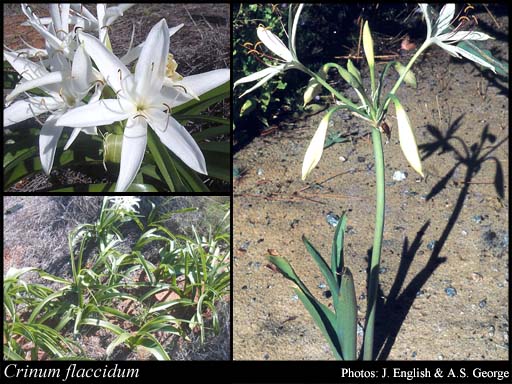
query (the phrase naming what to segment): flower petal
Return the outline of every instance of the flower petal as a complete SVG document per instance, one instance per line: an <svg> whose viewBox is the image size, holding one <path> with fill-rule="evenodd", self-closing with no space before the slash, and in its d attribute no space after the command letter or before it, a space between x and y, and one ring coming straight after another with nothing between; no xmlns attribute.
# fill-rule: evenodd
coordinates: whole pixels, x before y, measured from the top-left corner
<svg viewBox="0 0 512 384"><path fill-rule="evenodd" d="M103 75L107 82L116 93L123 89L123 86L130 88L130 84L132 80L132 75L126 66L96 38L86 33L79 33L80 38L84 43L84 47L87 53L94 61L99 70Z"/></svg>
<svg viewBox="0 0 512 384"><path fill-rule="evenodd" d="M171 107L174 107L182 104L194 98L200 97L203 94L229 81L230 79L230 69L219 69L203 73L186 77L179 81L164 81L164 85L169 85L172 87L177 87L173 89L179 92L179 95L176 95ZM172 99L171 93L166 94Z"/></svg>
<svg viewBox="0 0 512 384"><path fill-rule="evenodd" d="M133 111L128 110L123 104L123 99L103 99L98 101L70 110L60 117L56 123L60 126L77 127L81 128L85 127L107 125L117 121L121 121L126 119L133 114Z"/></svg>
<svg viewBox="0 0 512 384"><path fill-rule="evenodd" d="M443 32L450 24L450 23L454 16L455 12L455 4L451 3L452 4L448 4L444 5L439 14L438 18L436 22L436 27L435 34L436 36Z"/></svg>
<svg viewBox="0 0 512 384"><path fill-rule="evenodd" d="M18 95L33 88L42 87L46 85L58 83L63 81L63 76L62 72L59 71L55 72L51 72L41 77L35 79L22 82L18 83L14 90L5 98L6 102L10 102Z"/></svg>
<svg viewBox="0 0 512 384"><path fill-rule="evenodd" d="M163 19L152 28L147 37L136 66L135 75L135 81L136 87L135 92L143 98L147 95L159 91L163 84L163 80L165 76L167 62L167 58L169 51L169 34L166 21Z"/></svg>
<svg viewBox="0 0 512 384"><path fill-rule="evenodd" d="M240 95L240 98L246 95L259 87L267 82L272 78L278 74L282 72L281 71L277 71L267 76L259 81L253 86L249 89L244 92Z"/></svg>
<svg viewBox="0 0 512 384"><path fill-rule="evenodd" d="M293 56L297 57L296 51L296 47L295 43L297 27L298 23L304 4L300 4L296 11L296 13L294 17L290 39L290 42L291 52Z"/></svg>
<svg viewBox="0 0 512 384"><path fill-rule="evenodd" d="M427 35L426 39L429 40L432 36L432 23L429 12L429 4L423 3L419 3L419 7L422 12L425 19L426 24L427 28Z"/></svg>
<svg viewBox="0 0 512 384"><path fill-rule="evenodd" d="M9 63L23 78L27 80L32 80L41 77L49 73L44 66L40 64L27 59L15 52L4 51L4 57Z"/></svg>
<svg viewBox="0 0 512 384"><path fill-rule="evenodd" d="M316 166L320 160L323 152L324 144L329 121L330 119L330 113L326 113L322 119L308 147L303 161L302 172L302 180L305 180L307 177Z"/></svg>
<svg viewBox="0 0 512 384"><path fill-rule="evenodd" d="M172 117L157 109L151 109L147 114L148 122L160 139L162 143L184 162L187 166L200 173L207 174L206 163L200 148L187 130Z"/></svg>
<svg viewBox="0 0 512 384"><path fill-rule="evenodd" d="M143 42L134 48L129 50L122 58L121 56L121 61L126 65L137 59L139 57L145 42ZM169 28L169 37L170 37L180 30L184 25L185 24L181 24L175 27Z"/></svg>
<svg viewBox="0 0 512 384"><path fill-rule="evenodd" d="M48 175L50 174L54 159L58 141L61 135L63 127L57 126L56 127L56 123L58 116L52 114L46 121L42 127L39 137L39 148L41 165L44 172Z"/></svg>
<svg viewBox="0 0 512 384"><path fill-rule="evenodd" d="M282 40L270 31L265 28L261 26L257 28L257 33L258 37L265 46L271 51L283 59L287 62L291 62L294 60L291 52L282 41Z"/></svg>
<svg viewBox="0 0 512 384"><path fill-rule="evenodd" d="M259 71L235 81L233 85L233 90L237 85L241 84L255 81L265 77L269 75L270 74L274 74L280 72L280 70L285 67L283 66L279 66L279 70L277 67L272 66Z"/></svg>
<svg viewBox="0 0 512 384"><path fill-rule="evenodd" d="M147 123L141 116L134 119L130 118L127 122L123 139L121 154L120 171L114 192L124 192L130 185L136 176L144 157L147 141Z"/></svg>
<svg viewBox="0 0 512 384"><path fill-rule="evenodd" d="M62 106L63 104L50 97L32 97L26 100L20 100L15 102L4 110L3 116L3 126L6 127L34 117L46 112L52 111Z"/></svg>
<svg viewBox="0 0 512 384"><path fill-rule="evenodd" d="M453 56L460 58L460 56L466 57L466 58L479 64L484 67L491 69L496 74L496 68L492 64L465 50L459 47L437 41L435 43L440 47L449 52Z"/></svg>
<svg viewBox="0 0 512 384"><path fill-rule="evenodd" d="M82 93L86 91L89 87L89 85L92 80L92 65L90 57L86 53L82 45L80 45L75 52L72 64L72 68L71 72L73 88L78 93Z"/></svg>
<svg viewBox="0 0 512 384"><path fill-rule="evenodd" d="M457 32L451 32L438 36L437 35L437 39L447 42L456 42L466 40L486 40L494 38L482 32L472 31L459 31Z"/></svg>

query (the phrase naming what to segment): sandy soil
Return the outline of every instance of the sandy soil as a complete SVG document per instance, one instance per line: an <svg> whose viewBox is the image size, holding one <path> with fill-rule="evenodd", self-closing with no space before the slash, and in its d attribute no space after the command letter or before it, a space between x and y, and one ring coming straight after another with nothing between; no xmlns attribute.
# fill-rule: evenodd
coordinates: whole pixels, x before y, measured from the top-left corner
<svg viewBox="0 0 512 384"><path fill-rule="evenodd" d="M424 360L507 359L509 354L508 281L509 218L508 151L508 83L470 63L455 60L437 48L430 48L415 69L419 88L398 91L398 95L412 122L421 151L426 178L421 181L403 158L397 138L395 119L387 118L395 129L385 147L386 219L380 276L381 301L378 308L376 346L380 359L401 360ZM299 179L304 154L321 118L320 114L298 121L282 123L276 134L257 138L234 156L234 166L248 170L234 185L234 358L238 360L321 360L333 358L327 343L294 293L290 282L267 267L266 255L270 252L286 257L306 284L327 305L325 282L300 240L303 233L328 259L334 228L325 220L328 214L348 214L345 259L355 278L359 321L363 326L366 307L366 272L373 233L375 187L372 146L367 137L368 127L340 111L331 124L331 132L352 133L352 142L336 144L325 150L321 161L306 183ZM499 19L503 38L490 42L488 46L508 62L508 18ZM404 181L393 181L394 171L403 171L408 175ZM482 14L481 18L490 25L492 21Z"/></svg>

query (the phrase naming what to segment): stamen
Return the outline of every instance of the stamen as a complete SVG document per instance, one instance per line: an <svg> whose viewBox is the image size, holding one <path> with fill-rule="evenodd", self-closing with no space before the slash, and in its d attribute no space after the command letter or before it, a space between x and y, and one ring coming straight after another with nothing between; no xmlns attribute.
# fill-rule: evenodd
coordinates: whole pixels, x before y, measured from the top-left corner
<svg viewBox="0 0 512 384"><path fill-rule="evenodd" d="M475 9L474 6L473 7L470 3L468 6L467 5L465 9L464 7L464 13L468 13L466 12L470 9Z"/></svg>
<svg viewBox="0 0 512 384"><path fill-rule="evenodd" d="M154 62L152 62L151 65L151 70L153 73L154 67Z"/></svg>
<svg viewBox="0 0 512 384"><path fill-rule="evenodd" d="M120 81L122 81L122 72L120 67L118 70L118 72Z"/></svg>
<svg viewBox="0 0 512 384"><path fill-rule="evenodd" d="M173 85L174 88L181 88L187 95L188 93L187 89L183 86L178 84Z"/></svg>

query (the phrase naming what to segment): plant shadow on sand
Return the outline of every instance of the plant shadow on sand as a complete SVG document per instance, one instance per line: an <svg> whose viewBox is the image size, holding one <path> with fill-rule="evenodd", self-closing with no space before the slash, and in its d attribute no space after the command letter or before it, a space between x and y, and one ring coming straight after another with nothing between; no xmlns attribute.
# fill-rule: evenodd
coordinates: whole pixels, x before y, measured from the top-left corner
<svg viewBox="0 0 512 384"><path fill-rule="evenodd" d="M450 126L445 135L436 126L428 125L427 129L435 140L419 147L425 153L423 160L431 156L440 149L439 155L446 152L453 152L456 156L457 161L450 171L435 185L425 199L430 200L443 190L454 175L455 171L459 166L464 165L466 169L463 180L457 183L462 186L453 210L441 235L436 241L430 257L425 265L406 287L402 289L405 278L416 253L420 247L424 235L430 224L430 220L425 222L410 245L407 236L404 241L398 271L385 303L383 299L385 293L379 288L377 307L378 323L375 341L375 351L378 351L377 360L386 360L389 356L391 349L400 330L416 298L417 294L439 266L446 261L447 257L440 257L441 252L461 213L473 179L477 175L485 161L490 160L496 163L496 173L494 179L494 184L497 194L500 198L504 198L504 182L503 169L498 159L490 155L508 140L508 136L496 144L496 137L489 133L489 128L486 124L482 131L479 143L475 143L468 147L461 138L454 135L460 127L464 115L460 115ZM462 152L450 142L458 142ZM485 147L487 143L491 144L491 148ZM372 255L370 249L367 255Z"/></svg>

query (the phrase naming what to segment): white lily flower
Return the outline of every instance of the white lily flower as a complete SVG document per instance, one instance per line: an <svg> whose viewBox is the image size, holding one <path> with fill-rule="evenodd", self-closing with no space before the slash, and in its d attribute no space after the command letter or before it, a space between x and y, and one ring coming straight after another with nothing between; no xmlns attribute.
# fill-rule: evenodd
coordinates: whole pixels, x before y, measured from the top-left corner
<svg viewBox="0 0 512 384"><path fill-rule="evenodd" d="M112 203L112 209L121 211L121 213L131 212L138 213L137 210L138 208L139 210L140 198L133 196L120 196L116 197L110 197L109 199Z"/></svg>
<svg viewBox="0 0 512 384"><path fill-rule="evenodd" d="M66 113L58 119L57 124L62 126L83 127L94 125L107 125L117 121L126 120L121 154L120 171L116 186L116 192L125 191L135 178L144 157L147 139L147 129L148 123L165 146L174 153L191 168L203 174L207 173L204 157L198 145L185 128L170 116L170 109L189 100L180 93L163 87L169 49L169 32L165 19L162 20L152 28L142 49L134 74L96 38L85 33L80 33L80 38L89 54L109 85L117 95L118 99L103 99L75 109ZM189 82L194 83L197 77L201 79L201 88L193 90L199 95L229 80L229 69L189 77Z"/></svg>
<svg viewBox="0 0 512 384"><path fill-rule="evenodd" d="M83 105L82 98L87 95L94 77L90 59L86 54L83 47L79 47L74 54L72 65L60 55L55 55L52 59L52 65L60 70L53 72L49 72L41 64L35 63L12 52L4 52L4 57L12 66L26 81L22 82L6 99L12 100L17 94L36 87L40 88L50 96L42 97L30 97L24 100L17 101L4 110L4 127L14 124L45 113L50 113L42 127L39 138L39 146L40 158L43 171L47 174L51 172L58 141L61 135L63 127L56 124L57 119L66 112L78 106ZM84 132L88 134L97 134L95 126L88 126L81 128L75 128L64 148L68 149L79 133ZM102 88L98 86L90 101L99 100Z"/></svg>
<svg viewBox="0 0 512 384"><path fill-rule="evenodd" d="M424 44L428 45L435 44L445 50L451 55L458 58L462 56L483 66L489 68L496 73L496 69L493 65L477 56L455 45L461 41L472 40L487 40L493 38L485 33L474 31L465 31L458 28L451 30L450 26L453 20L455 13L455 4L447 4L443 6L436 21L432 22L432 16L429 4L421 3L419 6L424 16L427 26L427 38Z"/></svg>
<svg viewBox="0 0 512 384"><path fill-rule="evenodd" d="M49 49L51 49L65 55L68 59L72 59L76 48L76 43L74 39L74 32L69 33L70 11L70 4L49 4L50 16L51 21L46 26L37 16L27 4L22 4L22 10L29 20L28 19L28 24L38 31L45 38L46 50L47 54Z"/></svg>
<svg viewBox="0 0 512 384"><path fill-rule="evenodd" d="M297 58L295 46L295 38L299 17L304 4L300 4L295 15L288 47L285 45L281 39L263 26L258 26L257 31L258 38L268 49L279 57L282 62L280 64L272 65L267 64L269 67L240 79L234 83L233 88L241 84L259 80L255 85L240 95L242 97L256 89L267 82L275 76L287 70L294 68L302 68L302 65Z"/></svg>

